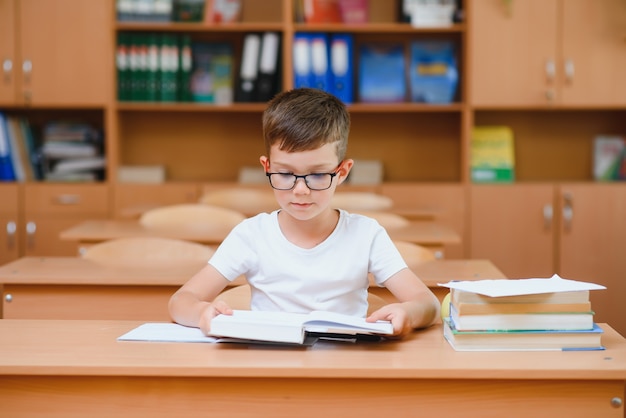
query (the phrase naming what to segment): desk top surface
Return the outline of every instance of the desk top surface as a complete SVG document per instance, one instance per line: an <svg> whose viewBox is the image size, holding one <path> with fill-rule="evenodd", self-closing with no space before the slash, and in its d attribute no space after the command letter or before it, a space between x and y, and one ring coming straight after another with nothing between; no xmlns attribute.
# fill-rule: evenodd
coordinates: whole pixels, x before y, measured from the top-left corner
<svg viewBox="0 0 626 418"><path fill-rule="evenodd" d="M178 286L183 284L206 264L202 262L184 263L168 262L139 266L108 266L78 257L23 257L0 267L0 283L6 284L81 285L149 285ZM439 283L455 280L501 279L506 277L494 264L487 260L437 260L424 262L413 266L413 271L430 287L435 287Z"/></svg>
<svg viewBox="0 0 626 418"><path fill-rule="evenodd" d="M153 230L146 228L136 221L120 220L89 220L78 224L65 230L60 233L60 240L83 242L98 242L117 238L151 236L159 236L182 239L211 244L218 244L226 237L230 230L218 228L211 230L206 230L199 233L188 230ZM409 241L425 245L459 244L462 237L451 228L443 224L431 221L413 221L407 227L389 228L388 232L392 239Z"/></svg>
<svg viewBox="0 0 626 418"><path fill-rule="evenodd" d="M541 379L626 380L626 340L604 323L603 344L608 348L604 351L540 352L455 352L443 338L441 326L437 325L414 333L404 339L372 343L320 343L308 348L297 348L230 344L117 341L117 337L143 323L138 321L52 320L20 320L2 319L0 325L0 375L161 376L165 377L184 376L217 377L372 378L381 379L404 378L427 379Z"/></svg>

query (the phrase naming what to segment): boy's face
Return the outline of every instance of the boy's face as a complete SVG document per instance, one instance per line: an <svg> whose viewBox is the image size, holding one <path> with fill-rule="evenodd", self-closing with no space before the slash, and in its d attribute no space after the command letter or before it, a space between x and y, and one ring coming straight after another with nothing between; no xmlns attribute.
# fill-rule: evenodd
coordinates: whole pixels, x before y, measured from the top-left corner
<svg viewBox="0 0 626 418"><path fill-rule="evenodd" d="M336 144L329 143L317 149L297 152L288 152L279 149L277 144L271 147L269 157L263 156L259 159L267 173L289 173L297 175L305 175L315 173L337 173L328 189L324 190L310 190L303 178L298 178L294 187L289 190L274 190L275 197L281 208L293 217L299 220L307 220L312 219L330 209L329 205L336 188L347 176L353 164L352 160L347 159L342 162L338 159L336 152Z"/></svg>

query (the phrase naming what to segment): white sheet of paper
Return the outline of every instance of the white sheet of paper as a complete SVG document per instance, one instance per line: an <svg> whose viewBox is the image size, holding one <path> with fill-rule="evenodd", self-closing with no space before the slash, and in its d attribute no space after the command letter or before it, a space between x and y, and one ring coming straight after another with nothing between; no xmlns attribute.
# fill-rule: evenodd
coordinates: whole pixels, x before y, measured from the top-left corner
<svg viewBox="0 0 626 418"><path fill-rule="evenodd" d="M606 289L605 286L587 282L576 281L562 278L555 274L550 278L508 279L465 281L453 281L446 283L438 283L439 286L471 292L493 297L510 296L530 294L534 294L588 290L595 290Z"/></svg>
<svg viewBox="0 0 626 418"><path fill-rule="evenodd" d="M188 327L173 323L146 323L118 337L118 341L144 341L167 342L195 342L212 343L217 342L217 338L205 336L199 328Z"/></svg>

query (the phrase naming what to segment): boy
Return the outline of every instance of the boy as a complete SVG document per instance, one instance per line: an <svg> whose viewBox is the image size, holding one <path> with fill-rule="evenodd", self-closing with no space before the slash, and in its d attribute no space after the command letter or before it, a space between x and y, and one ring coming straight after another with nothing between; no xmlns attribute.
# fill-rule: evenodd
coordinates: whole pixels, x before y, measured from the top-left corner
<svg viewBox="0 0 626 418"><path fill-rule="evenodd" d="M367 312L368 271L372 273L377 283L388 288L399 301L382 307L368 316L367 321L391 320L396 337L406 335L414 329L431 325L439 315L438 299L408 268L385 230L373 219L332 208L330 203L337 186L347 178L353 164L353 160L345 158L350 124L349 112L339 99L321 90L302 88L280 93L270 101L262 117L266 154L260 160L281 209L268 214L263 213L247 219L233 229L204 268L195 275L172 296L169 303L169 311L174 321L184 325L198 327L206 334L210 329L211 319L219 314L232 314L232 309L217 296L230 281L243 274L251 286L251 309L297 312L323 310L364 317Z"/></svg>

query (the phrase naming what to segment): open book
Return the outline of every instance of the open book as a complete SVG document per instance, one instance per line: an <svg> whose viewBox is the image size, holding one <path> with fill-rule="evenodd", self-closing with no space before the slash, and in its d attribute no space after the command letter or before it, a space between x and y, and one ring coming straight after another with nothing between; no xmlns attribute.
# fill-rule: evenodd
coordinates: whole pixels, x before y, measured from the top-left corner
<svg viewBox="0 0 626 418"><path fill-rule="evenodd" d="M220 315L214 318L211 323L212 332L210 336L206 336L197 328L193 328L171 323L146 323L126 333L117 339L121 341L195 342L207 342L211 343L228 342L260 342L298 344L310 345L315 338L309 337L324 337L328 338L352 336L381 336L393 334L393 328L390 322L384 321L369 323L363 318L327 312L317 311L307 314L298 314L281 312L249 311L235 310L233 315Z"/></svg>
<svg viewBox="0 0 626 418"><path fill-rule="evenodd" d="M227 337L247 340L251 340L300 344L304 342L306 336L311 334L320 335L389 335L393 333L393 327L389 321L379 321L374 323L366 322L364 318L322 311L315 311L308 314L303 314L280 312L258 311L235 310L233 315L220 315L211 320L211 335L219 337Z"/></svg>

